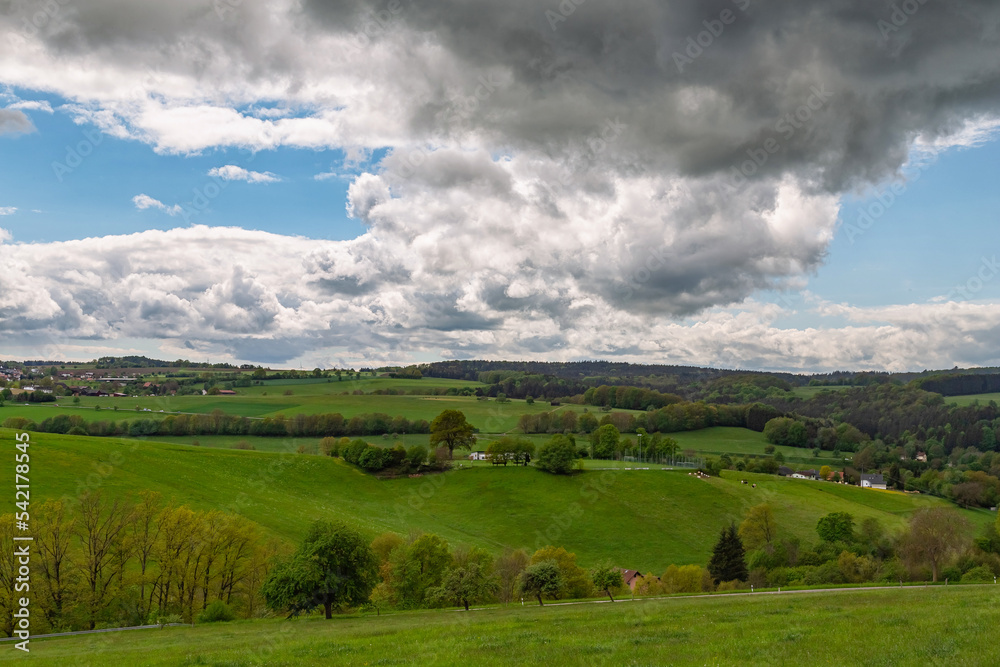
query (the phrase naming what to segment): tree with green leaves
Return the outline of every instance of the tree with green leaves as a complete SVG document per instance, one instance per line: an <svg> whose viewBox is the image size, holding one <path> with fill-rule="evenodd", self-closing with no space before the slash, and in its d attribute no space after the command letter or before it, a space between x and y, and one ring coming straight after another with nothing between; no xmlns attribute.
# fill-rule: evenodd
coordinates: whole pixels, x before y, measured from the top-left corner
<svg viewBox="0 0 1000 667"><path fill-rule="evenodd" d="M481 548L473 547L455 554L453 566L445 574L441 586L428 589L426 594L429 602L453 600L463 605L467 612L471 601L473 603L490 599L496 594L498 587L498 579L493 569L493 563L490 554Z"/></svg>
<svg viewBox="0 0 1000 667"><path fill-rule="evenodd" d="M751 508L748 512L746 517L739 527L739 535L745 547L749 549L759 549L771 545L777 536L776 524L771 506L766 503L762 503Z"/></svg>
<svg viewBox="0 0 1000 667"><path fill-rule="evenodd" d="M529 564L529 556L523 549L513 550L508 547L495 561L494 570L497 574L499 583L498 596L499 600L506 605L514 600L521 574Z"/></svg>
<svg viewBox="0 0 1000 667"><path fill-rule="evenodd" d="M394 549L391 553L388 566L388 582L392 590L394 605L403 608L417 608L423 606L426 600L428 589L440 587L453 559L448 543L436 534L421 534L406 545Z"/></svg>
<svg viewBox="0 0 1000 667"><path fill-rule="evenodd" d="M486 449L486 454L491 461L501 462L506 466L508 462L527 465L527 464L535 450L534 444L529 439L521 437L505 436L497 440L490 442Z"/></svg>
<svg viewBox="0 0 1000 667"><path fill-rule="evenodd" d="M528 566L521 575L521 590L530 596L535 596L539 602L540 606L543 606L542 595L556 595L563 585L563 578L557 563L551 559Z"/></svg>
<svg viewBox="0 0 1000 667"><path fill-rule="evenodd" d="M317 520L309 529L302 543L290 559L278 563L262 586L261 593L268 607L273 610L288 610L291 616L322 606L327 619L331 619L334 606L365 604L378 580L378 558L361 534L341 523Z"/></svg>
<svg viewBox="0 0 1000 667"><path fill-rule="evenodd" d="M475 438L472 425L468 423L464 414L460 410L448 409L439 414L430 424L430 443L432 447L442 445L448 448L450 457L453 457L454 449L463 447L471 449L475 442Z"/></svg>
<svg viewBox="0 0 1000 667"><path fill-rule="evenodd" d="M903 538L901 545L901 552L905 560L912 565L929 565L932 572L932 580L937 583L941 567L954 555L962 552L967 545L970 526L967 520L951 508L937 507L918 510L911 518L908 532Z"/></svg>
<svg viewBox="0 0 1000 667"><path fill-rule="evenodd" d="M611 591L621 589L624 585L623 577L621 570L610 563L605 563L595 569L592 574L592 580L595 588L607 594L612 602L615 602Z"/></svg>
<svg viewBox="0 0 1000 667"><path fill-rule="evenodd" d="M593 458L609 459L613 458L618 448L621 437L620 431L612 424L604 424L591 433L591 454Z"/></svg>
<svg viewBox="0 0 1000 667"><path fill-rule="evenodd" d="M745 551L734 521L729 526L722 529L719 539L714 547L712 556L708 565L708 569L716 583L735 580L746 581L748 577L745 559Z"/></svg>
<svg viewBox="0 0 1000 667"><path fill-rule="evenodd" d="M540 469L555 474L568 474L574 470L579 455L575 441L571 436L556 433L549 441L542 445L539 451L536 466Z"/></svg>
<svg viewBox="0 0 1000 667"><path fill-rule="evenodd" d="M854 541L854 516L845 512L834 512L823 517L818 521L816 529L818 534L821 539L827 542L841 542L850 543Z"/></svg>

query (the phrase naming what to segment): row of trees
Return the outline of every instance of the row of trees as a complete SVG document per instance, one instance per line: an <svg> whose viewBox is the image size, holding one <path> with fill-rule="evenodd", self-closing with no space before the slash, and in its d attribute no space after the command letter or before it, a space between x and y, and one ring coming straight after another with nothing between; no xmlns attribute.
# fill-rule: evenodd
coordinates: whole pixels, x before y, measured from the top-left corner
<svg viewBox="0 0 1000 667"><path fill-rule="evenodd" d="M590 412L579 414L569 411L521 415L517 427L525 433L543 433L574 432L588 434L607 423L613 425L621 432L636 432L640 429L650 433L668 433L697 430L714 426L736 426L761 431L768 420L781 414L775 410L762 404L746 405L714 405L701 402L677 402L658 409L651 409L641 413L611 412L599 416Z"/></svg>
<svg viewBox="0 0 1000 667"><path fill-rule="evenodd" d="M757 586L815 585L870 582L937 581L946 578L951 581L992 582L1000 572L1000 521L985 528L980 538L970 541L971 527L956 510L942 507L921 509L912 516L906 529L899 533L890 533L875 519L867 518L859 523L850 513L838 512L823 516L815 526L819 542L809 547L793 536L782 535L770 505L762 504L750 509L738 528L735 523L723 529L708 568L716 582L738 580L734 586L752 585Z"/></svg>
<svg viewBox="0 0 1000 667"><path fill-rule="evenodd" d="M272 437L328 437L379 435L395 433L400 434L430 434L430 424L423 419L411 420L401 416L394 417L381 413L360 414L347 418L338 413L316 414L297 414L291 417L279 415L257 419L227 414L218 409L209 414L190 414L169 415L161 419L148 418L113 420L87 420L79 415L56 415L38 423L23 417L10 417L3 422L4 427L33 431L99 436L154 436L242 435Z"/></svg>
<svg viewBox="0 0 1000 667"><path fill-rule="evenodd" d="M110 498L95 490L75 499L49 500L32 506L31 590L16 592L19 565L12 548L5 549L0 561L0 627L9 637L13 630L14 600L21 596L32 599L32 629L37 633L138 625L170 617L191 622L214 601L220 601L245 619L259 615L264 610L258 592L279 545L266 541L257 525L241 516L218 511L198 512L183 506L164 505L159 494L145 491L133 499ZM0 539L9 546L18 533L13 515L0 515Z"/></svg>
<svg viewBox="0 0 1000 667"><path fill-rule="evenodd" d="M413 534L408 539L392 532L382 534L369 544L359 533L341 523L318 521L312 525L302 543L294 554L278 562L262 587L262 595L270 609L294 615L321 608L329 619L334 612L367 604L376 609L409 609L455 605L469 609L470 605L490 602L511 603L523 597L535 598L541 605L545 599L582 598L600 593L612 596L624 589L621 571L606 562L590 572L579 566L575 555L561 547L547 546L530 555L525 551L508 549L496 557L478 547L453 548L436 534Z"/></svg>

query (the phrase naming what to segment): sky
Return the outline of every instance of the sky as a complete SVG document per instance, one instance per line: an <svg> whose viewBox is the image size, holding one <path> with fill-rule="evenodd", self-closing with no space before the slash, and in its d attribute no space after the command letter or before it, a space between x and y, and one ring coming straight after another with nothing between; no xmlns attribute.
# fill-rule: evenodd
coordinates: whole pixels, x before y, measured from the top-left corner
<svg viewBox="0 0 1000 667"><path fill-rule="evenodd" d="M996 235L1000 197L1000 5L991 1L754 0L548 1L190 0L156 4L113 0L0 1L0 358L80 360L116 353L308 368L400 364L458 358L561 360L597 359L785 371L900 370L1000 365L1000 250Z"/></svg>

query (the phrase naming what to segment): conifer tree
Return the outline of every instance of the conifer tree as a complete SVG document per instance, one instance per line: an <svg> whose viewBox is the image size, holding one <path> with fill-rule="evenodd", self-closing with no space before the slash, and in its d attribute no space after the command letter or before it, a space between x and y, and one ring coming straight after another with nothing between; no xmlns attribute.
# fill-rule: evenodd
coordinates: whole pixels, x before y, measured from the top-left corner
<svg viewBox="0 0 1000 667"><path fill-rule="evenodd" d="M722 529L719 539L713 550L713 554L708 565L708 569L716 583L735 580L746 581L748 576L745 560L745 551L734 521L730 526Z"/></svg>

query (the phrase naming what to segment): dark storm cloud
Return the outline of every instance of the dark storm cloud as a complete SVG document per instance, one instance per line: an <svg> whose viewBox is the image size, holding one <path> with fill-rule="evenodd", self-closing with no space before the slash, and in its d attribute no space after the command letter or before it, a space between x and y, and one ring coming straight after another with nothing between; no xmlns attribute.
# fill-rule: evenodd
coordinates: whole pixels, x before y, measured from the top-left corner
<svg viewBox="0 0 1000 667"><path fill-rule="evenodd" d="M500 3L452 1L403 4L392 20L437 41L470 67L464 72L469 92L487 69L504 70L514 81L489 93L484 112L465 117L467 123L494 134L496 141L560 151L596 132L607 119L619 118L629 129L609 152L633 151L653 167L674 166L691 175L727 171L772 138L780 148L761 171L810 170L831 191L886 176L903 162L916 134L936 135L951 132L970 116L994 111L1000 98L999 4L985 1L906 3L907 15L896 4L866 0L815 0L811 2L714 1L585 3L520 1ZM331 30L363 31L386 5L382 2L329 2L310 0L304 10ZM454 117L441 99L426 102L439 122ZM427 123L428 113L414 112L414 123Z"/></svg>

